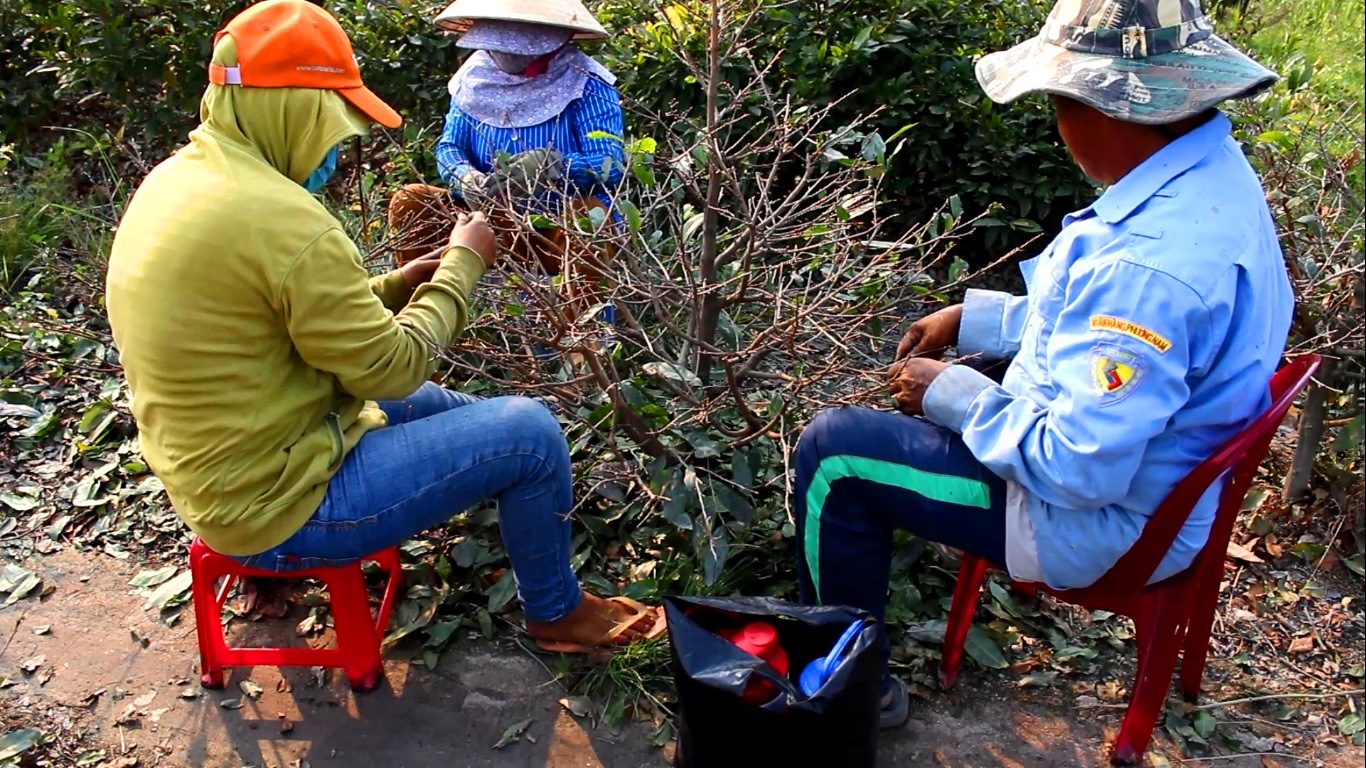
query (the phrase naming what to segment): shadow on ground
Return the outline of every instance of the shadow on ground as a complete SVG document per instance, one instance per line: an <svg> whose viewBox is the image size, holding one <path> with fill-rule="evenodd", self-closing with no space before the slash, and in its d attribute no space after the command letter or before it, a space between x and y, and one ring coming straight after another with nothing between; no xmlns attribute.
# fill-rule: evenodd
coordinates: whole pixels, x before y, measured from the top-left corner
<svg viewBox="0 0 1366 768"><path fill-rule="evenodd" d="M465 640L450 647L434 671L392 656L386 664L386 683L370 694L353 696L336 670L320 683L308 669L279 670L266 668L232 670L226 691L201 691L197 683L194 629L189 612L169 627L145 610L126 582L136 570L112 559L62 551L37 564L55 591L41 602L29 600L0 612L0 637L10 641L0 658L0 674L17 683L0 694L0 701L51 702L78 713L111 757L136 757L138 766L201 766L205 768L419 768L429 766L515 768L664 768L672 763L672 747L651 747L652 727L634 724L616 735L574 717L557 703L565 693L540 662L519 650ZM1121 713L1081 714L1033 694L1012 689L975 691L963 700L944 695L918 704L912 723L884 739L881 766L936 766L947 768L1102 765ZM246 627L232 625L237 640L294 642L294 621L268 621ZM1220 758L1221 768L1264 768L1260 758ZM514 743L494 749L506 730L529 719L531 723ZM20 671L21 664L42 655L43 663L32 675ZM260 687L259 699L245 694L239 684L246 679ZM30 630L46 626L51 629L41 636ZM1361 765L1358 755L1342 764Z"/></svg>

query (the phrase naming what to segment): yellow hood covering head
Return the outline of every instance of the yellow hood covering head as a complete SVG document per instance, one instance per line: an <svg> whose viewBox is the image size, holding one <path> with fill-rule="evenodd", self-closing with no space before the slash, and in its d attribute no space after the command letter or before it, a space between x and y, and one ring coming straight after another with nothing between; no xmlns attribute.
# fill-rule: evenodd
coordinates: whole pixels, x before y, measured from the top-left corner
<svg viewBox="0 0 1366 768"><path fill-rule="evenodd" d="M348 137L369 135L371 122L335 91L303 88L265 88L210 84L201 101L201 128L210 131L223 140L249 147L283 175L300 184L320 166L329 151ZM221 66L238 65L236 41L225 35L215 47L212 62Z"/></svg>

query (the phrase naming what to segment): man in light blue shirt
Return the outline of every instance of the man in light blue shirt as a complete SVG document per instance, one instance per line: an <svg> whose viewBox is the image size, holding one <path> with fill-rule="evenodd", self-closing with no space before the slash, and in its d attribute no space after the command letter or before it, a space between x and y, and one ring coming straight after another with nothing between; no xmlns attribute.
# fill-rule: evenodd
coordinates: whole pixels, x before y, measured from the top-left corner
<svg viewBox="0 0 1366 768"><path fill-rule="evenodd" d="M822 412L802 435L795 462L803 596L812 602L851 604L882 616L895 527L1002 564L1014 578L1067 589L1092 585L1133 545L1149 515L1182 477L1269 405L1268 381L1284 354L1294 299L1263 190L1216 105L1225 99L1252 96L1277 77L1214 35L1196 0L1060 0L1039 38L978 62L978 77L989 96L1002 103L1034 91L1052 95L1061 136L1084 173L1109 188L1092 206L1064 218L1062 231L1040 256L1022 264L1028 296L970 290L963 302L914 323L901 343L890 389L901 413L848 408ZM1208 537L1217 502L1217 487L1201 499L1153 578L1166 579L1189 566ZM966 360L1011 360L1000 383L968 365L949 365L936 358L950 345ZM897 725L907 717L904 688L889 675L884 698L883 725Z"/></svg>

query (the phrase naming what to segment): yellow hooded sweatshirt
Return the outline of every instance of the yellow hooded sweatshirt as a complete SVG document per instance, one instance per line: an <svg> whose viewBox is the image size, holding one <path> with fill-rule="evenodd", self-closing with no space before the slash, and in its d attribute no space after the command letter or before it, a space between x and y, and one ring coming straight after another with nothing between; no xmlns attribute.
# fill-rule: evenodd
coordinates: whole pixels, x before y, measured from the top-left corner
<svg viewBox="0 0 1366 768"><path fill-rule="evenodd" d="M466 323L468 295L486 268L477 254L461 247L447 252L433 278L411 295L398 271L370 279L358 250L337 221L301 184L338 142L369 132L369 123L334 91L308 89L273 89L210 85L201 104L201 123L186 146L152 170L133 196L114 238L106 285L109 319L128 382L144 457L165 486L177 514L214 550L236 556L254 555L284 542L315 513L335 472L366 430L385 425L385 415L370 401L408 396L433 374L435 348L449 344ZM215 64L236 64L236 44L226 36L215 49Z"/></svg>

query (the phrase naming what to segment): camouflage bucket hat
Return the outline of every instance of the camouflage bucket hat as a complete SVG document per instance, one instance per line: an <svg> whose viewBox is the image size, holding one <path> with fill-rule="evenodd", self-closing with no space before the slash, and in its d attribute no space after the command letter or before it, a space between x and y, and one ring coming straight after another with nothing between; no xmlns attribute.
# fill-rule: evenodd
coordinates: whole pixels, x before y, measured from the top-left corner
<svg viewBox="0 0 1366 768"><path fill-rule="evenodd" d="M1042 92L1072 97L1120 120L1146 124L1167 124L1198 114L1226 100L1253 96L1271 86L1279 77L1216 35L1198 0L1059 0L1038 36L1003 52L993 53L976 62L976 76L988 96L997 103L1007 104L1029 93Z"/></svg>

